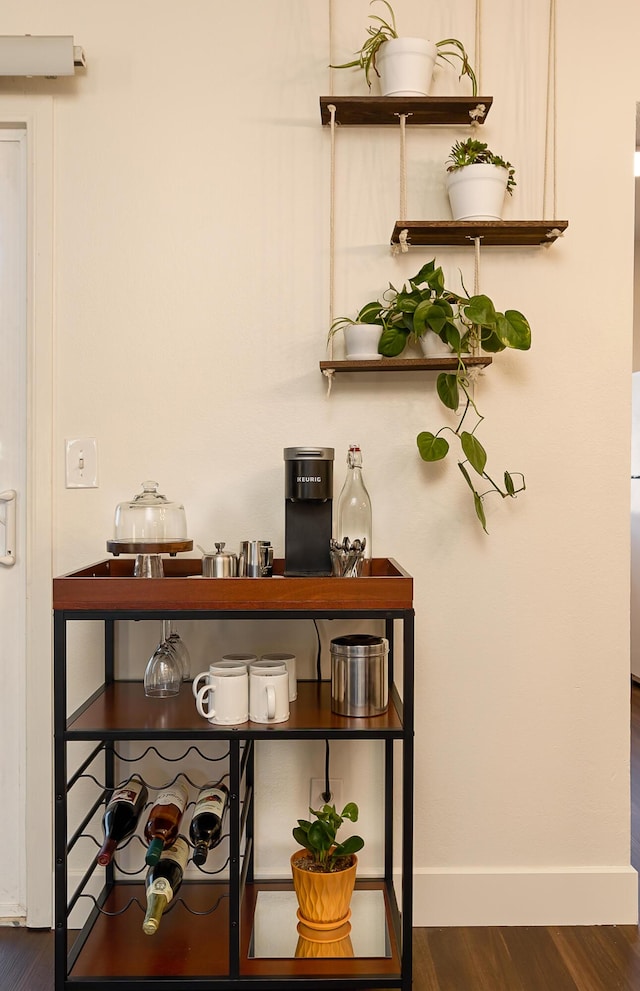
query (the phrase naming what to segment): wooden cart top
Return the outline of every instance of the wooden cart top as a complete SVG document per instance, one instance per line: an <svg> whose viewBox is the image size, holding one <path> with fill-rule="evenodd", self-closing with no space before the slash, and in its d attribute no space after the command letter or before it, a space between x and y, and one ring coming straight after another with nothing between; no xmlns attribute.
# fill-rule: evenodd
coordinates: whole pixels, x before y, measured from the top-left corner
<svg viewBox="0 0 640 991"><path fill-rule="evenodd" d="M212 611L294 611L405 610L413 608L413 578L391 558L377 558L365 563L362 577L356 578L314 577L284 577L284 559L274 560L273 578L203 578L201 558L163 559L164 578L140 578L133 575L134 559L114 556L56 578L53 582L53 610L88 611Z"/></svg>

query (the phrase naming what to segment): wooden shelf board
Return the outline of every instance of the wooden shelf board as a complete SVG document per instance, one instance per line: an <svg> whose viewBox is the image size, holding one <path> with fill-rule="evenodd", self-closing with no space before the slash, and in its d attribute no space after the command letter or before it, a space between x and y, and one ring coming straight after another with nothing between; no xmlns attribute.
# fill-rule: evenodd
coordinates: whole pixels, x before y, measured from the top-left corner
<svg viewBox="0 0 640 991"><path fill-rule="evenodd" d="M290 704L290 717L285 723L271 724L247 722L233 726L212 725L197 713L190 683L184 683L178 696L161 699L145 697L142 681L115 681L96 693L92 700L68 719L67 736L79 739L101 739L106 735L120 739L156 739L168 735L182 739L202 738L209 740L228 739L240 735L244 738L300 738L320 736L325 733L368 734L376 738L401 736L402 722L392 700L386 712L374 717L347 717L331 712L331 682L298 681L298 698Z"/></svg>
<svg viewBox="0 0 640 991"><path fill-rule="evenodd" d="M229 953L228 948L229 912L228 885L224 883L186 881L177 894L176 902L163 916L159 932L151 938L142 932L143 913L137 904L128 905L135 896L141 904L145 903L144 886L139 883L117 883L110 893L104 906L105 912L122 913L114 915L99 914L71 972L71 978L91 980L124 978L149 979L164 977L182 978L186 989L189 979L222 977L229 973ZM222 894L218 908L212 914L198 915L188 911L182 899L196 912L208 912Z"/></svg>
<svg viewBox="0 0 640 991"><path fill-rule="evenodd" d="M399 115L407 114L407 125L438 124L446 125L455 124L470 125L474 119L479 123L483 123L491 107L493 98L488 96L468 97L459 96L429 97L332 96L320 96L320 103L322 124L330 123L329 105L333 104L336 108L336 122L342 125L399 125ZM479 111L475 117L470 116L475 110Z"/></svg>
<svg viewBox="0 0 640 991"><path fill-rule="evenodd" d="M319 363L321 371L348 372L362 373L367 372L447 371L454 371L459 363L456 357L443 357L441 358L384 358L380 360L324 360ZM492 358L486 354L481 356L465 356L464 360L467 367L486 367L492 363Z"/></svg>
<svg viewBox="0 0 640 991"><path fill-rule="evenodd" d="M448 245L473 246L475 237L482 238L482 246L518 245L525 246L535 246L553 243L568 228L568 221L560 220L520 221L403 221L397 220L391 238L391 244L400 244L402 231L407 231L407 243L412 246Z"/></svg>
<svg viewBox="0 0 640 991"><path fill-rule="evenodd" d="M117 981L134 981L147 988L161 986L164 980L182 980L185 989L191 981L198 981L199 987L210 980L212 988L219 982L229 987L229 910L228 885L223 882L184 881L174 903L164 915L159 932L152 938L142 933L143 914L137 904L129 904L134 897L144 904L144 886L138 882L117 883L107 898L104 911L121 914L98 916L85 941L69 977L87 987L104 981L117 988ZM388 892L384 880L356 880L356 889L379 889L384 892L391 957L320 958L247 958L256 897L259 890L276 889L291 890L291 882L264 882L247 886L242 908L240 979L247 978L246 986L258 987L256 979L301 978L308 977L334 979L336 975L346 978L381 977L399 976L401 962L390 913ZM209 912L219 895L223 896L217 909L210 914L198 915L188 911L187 904L196 912Z"/></svg>

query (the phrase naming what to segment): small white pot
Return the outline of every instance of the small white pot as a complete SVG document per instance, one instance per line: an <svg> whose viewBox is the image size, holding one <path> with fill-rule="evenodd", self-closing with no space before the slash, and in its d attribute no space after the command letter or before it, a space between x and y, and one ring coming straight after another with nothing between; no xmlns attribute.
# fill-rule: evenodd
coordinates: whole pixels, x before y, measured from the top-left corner
<svg viewBox="0 0 640 991"><path fill-rule="evenodd" d="M442 341L438 334L431 330L426 330L424 334L419 337L418 340L423 356L427 358L448 357L453 357L455 353L446 343Z"/></svg>
<svg viewBox="0 0 640 991"><path fill-rule="evenodd" d="M381 47L376 59L376 63L380 76L382 96L428 96L438 49L435 44L427 40L419 38L398 38L386 41Z"/></svg>
<svg viewBox="0 0 640 991"><path fill-rule="evenodd" d="M501 220L508 181L508 169L490 164L472 164L453 172L447 173L447 188L453 220Z"/></svg>
<svg viewBox="0 0 640 991"><path fill-rule="evenodd" d="M378 344L383 328L378 324L356 323L344 327L346 355L346 360L378 360L382 357L378 352Z"/></svg>

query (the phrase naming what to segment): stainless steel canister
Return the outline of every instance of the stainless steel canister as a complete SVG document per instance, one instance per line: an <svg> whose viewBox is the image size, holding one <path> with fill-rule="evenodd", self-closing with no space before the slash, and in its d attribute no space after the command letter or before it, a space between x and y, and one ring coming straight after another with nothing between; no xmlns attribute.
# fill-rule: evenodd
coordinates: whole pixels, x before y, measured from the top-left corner
<svg viewBox="0 0 640 991"><path fill-rule="evenodd" d="M202 571L203 577L213 577L217 578L230 577L235 577L238 573L238 559L236 555L228 552L224 552L225 542L215 542L216 554L204 553L202 560Z"/></svg>
<svg viewBox="0 0 640 991"><path fill-rule="evenodd" d="M238 563L238 575L245 577L271 577L273 572L273 548L269 540L249 540L241 542Z"/></svg>
<svg viewBox="0 0 640 991"><path fill-rule="evenodd" d="M331 707L333 712L342 715L360 717L374 716L385 712L388 707L388 640L382 637L364 634L354 634L334 638L331 642Z"/></svg>

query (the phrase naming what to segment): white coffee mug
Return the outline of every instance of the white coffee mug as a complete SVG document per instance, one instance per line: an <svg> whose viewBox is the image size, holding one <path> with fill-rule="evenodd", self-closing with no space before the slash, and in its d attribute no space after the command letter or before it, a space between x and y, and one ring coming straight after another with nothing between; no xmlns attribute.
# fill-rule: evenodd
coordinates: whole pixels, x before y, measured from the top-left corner
<svg viewBox="0 0 640 991"><path fill-rule="evenodd" d="M261 671L286 672L287 668L285 662L281 660L275 660L264 655L259 659L257 659L249 665L249 671Z"/></svg>
<svg viewBox="0 0 640 991"><path fill-rule="evenodd" d="M280 662L284 664L288 673L289 679L289 701L293 701L297 699L297 683L296 660L296 655L291 653L281 652L274 652L261 655L260 661Z"/></svg>
<svg viewBox="0 0 640 991"><path fill-rule="evenodd" d="M248 671L223 670L209 676L209 682L199 689L196 696L196 707L199 714L213 724L226 725L233 725L246 722L248 718Z"/></svg>
<svg viewBox="0 0 640 991"><path fill-rule="evenodd" d="M243 663L248 666L257 659L257 655L252 653L227 653L222 656L222 661L231 661Z"/></svg>
<svg viewBox="0 0 640 991"><path fill-rule="evenodd" d="M255 655L224 655L221 660L210 663L209 670L201 672L194 677L192 687L194 698L196 697L200 688L205 680L210 683L212 676L222 671L233 671L241 673L247 671L248 660L242 660L245 658L255 658Z"/></svg>
<svg viewBox="0 0 640 991"><path fill-rule="evenodd" d="M277 723L285 721L289 718L288 680L288 674L286 670L260 669L252 669L249 675L249 717L251 721L261 723Z"/></svg>

